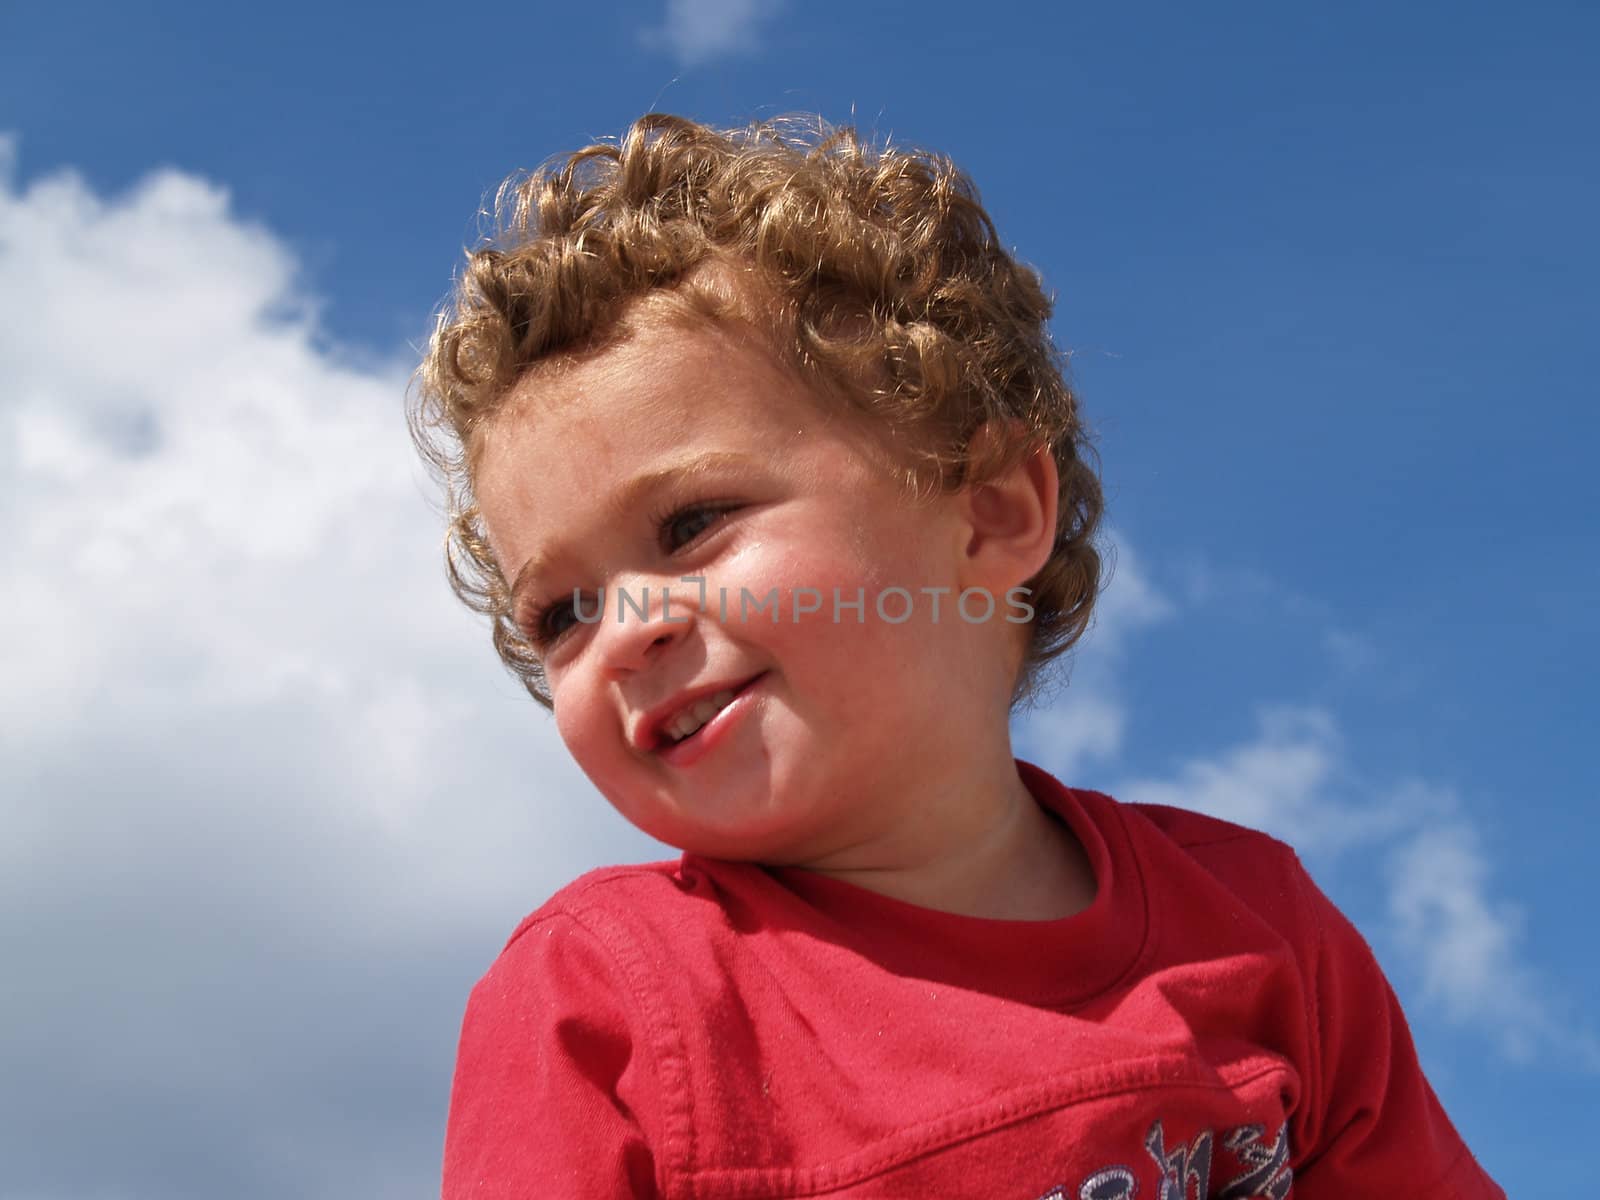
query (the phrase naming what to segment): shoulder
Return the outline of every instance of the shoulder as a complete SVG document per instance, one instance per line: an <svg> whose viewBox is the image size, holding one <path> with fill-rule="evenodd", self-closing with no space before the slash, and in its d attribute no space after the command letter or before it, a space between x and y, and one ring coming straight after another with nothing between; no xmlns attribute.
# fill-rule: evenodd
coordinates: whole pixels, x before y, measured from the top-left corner
<svg viewBox="0 0 1600 1200"><path fill-rule="evenodd" d="M538 1037L541 1029L558 1043L575 1037L643 1043L670 1055L676 1044L673 1016L663 1003L665 973L678 958L668 937L661 937L662 915L676 913L684 906L677 862L658 862L593 870L564 887L519 922L502 949L472 988L465 1025L492 1042L499 1036Z"/></svg>
<svg viewBox="0 0 1600 1200"><path fill-rule="evenodd" d="M1206 909L1215 915L1224 909L1248 911L1304 952L1313 949L1321 939L1321 921L1316 900L1321 896L1294 848L1270 834L1213 816L1168 805L1120 802L1102 793L1077 790L1076 795L1098 823L1115 821L1125 833L1148 894L1169 900L1181 898L1184 907Z"/></svg>
<svg viewBox="0 0 1600 1200"><path fill-rule="evenodd" d="M634 914L651 911L653 906L670 903L681 893L678 862L662 861L595 869L586 873L557 891L537 909L522 918L505 943L504 951L509 951L534 930L561 924L570 924L592 929L597 934L627 923Z"/></svg>
<svg viewBox="0 0 1600 1200"><path fill-rule="evenodd" d="M1083 789L1072 790L1084 808L1102 828L1109 821L1118 821L1141 852L1177 853L1212 871L1230 875L1246 868L1249 874L1268 866L1292 873L1302 872L1298 856L1291 846L1265 832L1199 812L1168 805L1119 801L1104 793Z"/></svg>
<svg viewBox="0 0 1600 1200"><path fill-rule="evenodd" d="M479 983L479 990L534 986L552 997L563 992L585 994L605 987L625 994L652 993L655 965L671 959L671 945L684 937L683 925L692 924L692 900L686 893L679 863L666 861L595 869L570 882L519 921Z"/></svg>
<svg viewBox="0 0 1600 1200"><path fill-rule="evenodd" d="M1139 823L1150 828L1175 845L1191 851L1213 846L1237 844L1259 854L1293 856L1291 847L1265 832L1196 811L1160 804L1115 801L1096 792L1102 801L1114 804Z"/></svg>
<svg viewBox="0 0 1600 1200"><path fill-rule="evenodd" d="M714 863L686 856L683 860L610 867L590 871L562 888L518 923L486 977L538 977L547 988L578 985L603 975L630 993L660 997L668 988L668 977L718 975L728 941L738 937L729 915L727 885L758 869L746 865Z"/></svg>

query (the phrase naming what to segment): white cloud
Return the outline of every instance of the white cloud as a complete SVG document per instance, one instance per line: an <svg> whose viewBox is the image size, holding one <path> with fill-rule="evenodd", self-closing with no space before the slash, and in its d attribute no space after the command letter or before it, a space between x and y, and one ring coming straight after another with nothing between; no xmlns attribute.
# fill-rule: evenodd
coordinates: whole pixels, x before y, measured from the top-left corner
<svg viewBox="0 0 1600 1200"><path fill-rule="evenodd" d="M1391 856L1389 907L1397 940L1420 975L1425 996L1457 1023L1477 1027L1497 1041L1506 1058L1525 1062L1540 1057L1558 1058L1593 1071L1600 1070L1600 1042L1591 1030L1561 1017L1549 983L1520 959L1518 945L1523 915L1514 906L1492 900L1490 863L1476 830L1462 819L1445 819L1421 827Z"/></svg>
<svg viewBox="0 0 1600 1200"><path fill-rule="evenodd" d="M751 52L758 49L758 29L781 8L780 0L667 0L664 26L644 31L645 44L663 47L684 67L695 67L717 58Z"/></svg>
<svg viewBox="0 0 1600 1200"><path fill-rule="evenodd" d="M1337 671L1344 676L1365 676L1377 669L1383 661L1376 645L1371 638L1359 632L1329 628L1323 635L1322 643L1324 651Z"/></svg>
<svg viewBox="0 0 1600 1200"><path fill-rule="evenodd" d="M1172 779L1135 779L1123 784L1119 793L1124 800L1188 808L1271 833L1299 849L1314 853L1335 852L1395 830L1398 817L1388 806L1363 806L1338 796L1336 771L1342 751L1340 736L1331 715L1317 709L1280 707L1262 711L1258 737L1213 756L1194 758L1182 764Z"/></svg>
<svg viewBox="0 0 1600 1200"><path fill-rule="evenodd" d="M1094 622L1084 640L1084 647L1092 647L1096 658L1103 659L1122 655L1131 636L1144 629L1171 618L1177 612L1176 605L1155 587L1136 552L1113 530L1107 535L1112 548L1106 555L1105 570L1106 581L1096 606Z"/></svg>
<svg viewBox="0 0 1600 1200"><path fill-rule="evenodd" d="M1512 949L1521 919L1510 907L1491 908L1486 896L1487 865L1473 829L1455 822L1421 830L1393 857L1392 872L1394 883L1389 903L1400 933L1407 945L1417 953L1427 994L1457 1016L1468 1015L1469 1006L1492 1003L1502 984L1519 1007L1526 997L1525 971L1512 961Z"/></svg>
<svg viewBox="0 0 1600 1200"><path fill-rule="evenodd" d="M0 990L0 1059L9 1064L0 1127L8 1190L94 1194L115 1186L141 1194L330 1195L433 1176L459 1007L518 917L587 865L660 853L599 800L561 750L550 722L495 664L485 630L447 593L433 495L404 433L405 360L361 369L323 346L296 260L272 234L233 216L225 190L179 171L155 172L122 197L101 197L70 171L18 185L10 138L1 143L0 240L0 510L7 532L0 555L0 929L8 984ZM93 1156L80 1154L83 1127L121 1130ZM399 1110L388 1124L361 1116L372 1103Z"/></svg>

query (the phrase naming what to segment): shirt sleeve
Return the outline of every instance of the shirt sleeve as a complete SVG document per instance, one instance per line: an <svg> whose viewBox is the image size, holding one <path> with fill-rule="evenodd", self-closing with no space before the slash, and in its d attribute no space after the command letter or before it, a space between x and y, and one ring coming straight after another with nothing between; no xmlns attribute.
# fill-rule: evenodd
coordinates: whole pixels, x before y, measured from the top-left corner
<svg viewBox="0 0 1600 1200"><path fill-rule="evenodd" d="M1293 1195L1298 1200L1344 1200L1357 1196L1403 1195L1418 1200L1505 1200L1505 1194L1486 1174L1461 1139L1422 1072L1411 1035L1397 999L1365 939L1301 869L1300 880L1313 923L1320 931L1311 982L1313 1000L1312 1029L1315 1062L1307 1080L1309 1112L1294 1173Z"/></svg>
<svg viewBox="0 0 1600 1200"><path fill-rule="evenodd" d="M657 1197L655 1162L644 1129L654 1089L651 1065L629 1011L627 983L600 942L574 918L556 914L523 927L471 993L463 1022L446 1129L442 1200L586 1197Z"/></svg>

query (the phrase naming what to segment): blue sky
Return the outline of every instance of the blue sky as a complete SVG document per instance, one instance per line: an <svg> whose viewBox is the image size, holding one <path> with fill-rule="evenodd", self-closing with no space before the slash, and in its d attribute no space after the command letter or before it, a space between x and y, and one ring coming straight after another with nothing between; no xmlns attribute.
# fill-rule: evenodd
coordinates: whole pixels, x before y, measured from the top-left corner
<svg viewBox="0 0 1600 1200"><path fill-rule="evenodd" d="M589 865L661 853L604 809L445 591L425 485L404 439L400 393L485 196L503 176L662 108L725 124L796 109L949 152L974 175L1002 233L1059 294L1054 329L1098 433L1119 560L1102 617L1055 704L1018 722L1019 748L1073 783L1221 812L1287 835L1372 942L1408 1009L1430 1077L1481 1159L1514 1196L1555 1197L1590 1175L1581 1117L1600 1111L1600 990L1593 680L1599 667L1595 386L1600 12L1582 5L773 5L765 0L638 1L507 10L278 4L248 18L225 6L65 4L0 12L0 502L6 518L0 797L0 1200L432 1194L455 1034L466 991L522 914Z"/></svg>

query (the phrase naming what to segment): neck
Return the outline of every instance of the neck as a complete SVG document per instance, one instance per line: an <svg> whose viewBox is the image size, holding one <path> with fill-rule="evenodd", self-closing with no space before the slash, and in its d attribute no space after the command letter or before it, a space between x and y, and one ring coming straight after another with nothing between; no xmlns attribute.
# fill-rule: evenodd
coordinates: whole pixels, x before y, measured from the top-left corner
<svg viewBox="0 0 1600 1200"><path fill-rule="evenodd" d="M961 778L939 772L944 785L927 787L913 797L915 818L898 821L894 833L807 865L810 869L906 903L959 915L1004 920L1053 920L1075 915L1094 901L1095 883L1086 852L1065 823L1038 805L1017 773L1007 736L996 755L979 761L967 756Z"/></svg>

